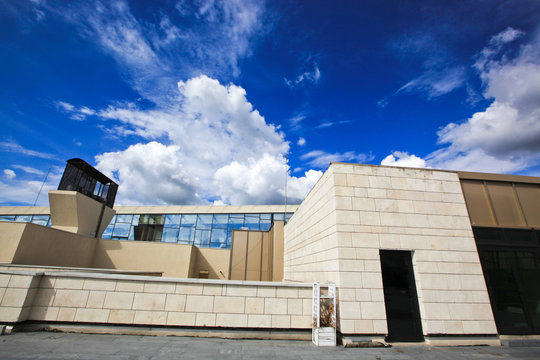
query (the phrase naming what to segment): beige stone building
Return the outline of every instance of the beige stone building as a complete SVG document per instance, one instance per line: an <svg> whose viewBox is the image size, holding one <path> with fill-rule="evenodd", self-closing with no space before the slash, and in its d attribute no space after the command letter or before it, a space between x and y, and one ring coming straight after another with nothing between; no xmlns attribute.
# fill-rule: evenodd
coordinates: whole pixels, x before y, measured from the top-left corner
<svg viewBox="0 0 540 360"><path fill-rule="evenodd" d="M60 190L49 193L50 207L2 207L0 211L0 323L51 322L61 322L264 330L299 330L312 328L312 282L337 284L337 330L345 337L366 337L396 341L457 342L465 344L496 343L500 334L540 334L540 287L536 286L540 273L540 178L338 163L333 162L301 204L292 206L162 206L108 207L77 191Z"/></svg>

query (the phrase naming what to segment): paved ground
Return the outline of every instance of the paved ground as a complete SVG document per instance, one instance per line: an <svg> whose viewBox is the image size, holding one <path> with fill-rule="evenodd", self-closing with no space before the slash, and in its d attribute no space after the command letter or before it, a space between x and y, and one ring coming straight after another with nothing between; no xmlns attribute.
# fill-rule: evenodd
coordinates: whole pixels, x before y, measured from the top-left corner
<svg viewBox="0 0 540 360"><path fill-rule="evenodd" d="M344 359L371 359L375 360L398 359L402 360L417 359L455 360L460 359L540 359L540 347L403 347L381 348L318 348L306 341L245 340L206 339L183 337L165 337L118 335L95 335L64 333L35 332L31 333L17 333L0 337L0 359L110 359L114 360L157 359L304 359L312 360L319 359L339 360Z"/></svg>

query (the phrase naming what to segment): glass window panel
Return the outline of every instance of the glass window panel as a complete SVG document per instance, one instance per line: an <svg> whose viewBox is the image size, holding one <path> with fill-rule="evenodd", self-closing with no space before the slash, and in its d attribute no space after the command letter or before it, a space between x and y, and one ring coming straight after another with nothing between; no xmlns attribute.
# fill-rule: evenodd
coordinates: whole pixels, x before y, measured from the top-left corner
<svg viewBox="0 0 540 360"><path fill-rule="evenodd" d="M293 213L289 213L285 214L285 221L287 222L293 215Z"/></svg>
<svg viewBox="0 0 540 360"><path fill-rule="evenodd" d="M153 224L162 225L164 222L165 217L164 215L146 214L144 215L140 215L139 224Z"/></svg>
<svg viewBox="0 0 540 360"><path fill-rule="evenodd" d="M181 224L183 227L186 226L195 226L196 224L197 219L197 215L182 215Z"/></svg>
<svg viewBox="0 0 540 360"><path fill-rule="evenodd" d="M153 230L153 236L151 240L151 241L155 242L159 242L163 240L162 239L163 227L154 227Z"/></svg>
<svg viewBox="0 0 540 360"><path fill-rule="evenodd" d="M213 227L216 228L227 228L229 217L227 214L221 214L217 215L214 215L213 220Z"/></svg>
<svg viewBox="0 0 540 360"><path fill-rule="evenodd" d="M117 216L115 214L111 220L109 224L110 225L108 226L113 225L117 222L116 221Z"/></svg>
<svg viewBox="0 0 540 360"><path fill-rule="evenodd" d="M128 240L134 240L134 227L133 224L130 228L130 232L128 238Z"/></svg>
<svg viewBox="0 0 540 360"><path fill-rule="evenodd" d="M243 223L237 224L231 224L231 222L228 226L228 230L229 232L233 230L234 229L240 229L244 228L244 227Z"/></svg>
<svg viewBox="0 0 540 360"><path fill-rule="evenodd" d="M513 254L509 252L499 251L482 251L479 253L484 272L487 277L488 287L491 288L491 304L494 314L497 319L497 325L500 333L516 333L527 331L528 327L514 274L511 258Z"/></svg>
<svg viewBox="0 0 540 360"><path fill-rule="evenodd" d="M133 216L132 225L138 225L140 220L140 215L135 215Z"/></svg>
<svg viewBox="0 0 540 360"><path fill-rule="evenodd" d="M259 230L259 216L247 215L246 214L244 227L245 227L250 230Z"/></svg>
<svg viewBox="0 0 540 360"><path fill-rule="evenodd" d="M231 247L232 239L232 232L227 232L227 248L230 248Z"/></svg>
<svg viewBox="0 0 540 360"><path fill-rule="evenodd" d="M179 242L185 243L189 243L190 244L194 242L195 229L192 227L186 227L182 226L180 229L179 234Z"/></svg>
<svg viewBox="0 0 540 360"><path fill-rule="evenodd" d="M503 231L505 232L506 238L512 242L532 242L533 240L533 232L529 230L505 229L507 230Z"/></svg>
<svg viewBox="0 0 540 360"><path fill-rule="evenodd" d="M117 215L116 218L116 222L119 223L131 223L132 221L133 215Z"/></svg>
<svg viewBox="0 0 540 360"><path fill-rule="evenodd" d="M517 267L522 286L522 292L523 299L529 311L535 328L540 329L540 288L538 285L538 280L540 277L540 263L536 253L531 252L520 251L516 253L517 260L516 258Z"/></svg>
<svg viewBox="0 0 540 360"><path fill-rule="evenodd" d="M206 230L201 230L197 229L195 233L195 240L194 242L195 246L205 247L209 247L211 232Z"/></svg>
<svg viewBox="0 0 540 360"><path fill-rule="evenodd" d="M164 228L163 232L162 241L162 242L175 243L176 243L178 239L178 235L179 231L177 228Z"/></svg>
<svg viewBox="0 0 540 360"><path fill-rule="evenodd" d="M501 229L491 228L473 228L474 236L476 241L479 242L502 242L503 240L503 234Z"/></svg>
<svg viewBox="0 0 540 360"><path fill-rule="evenodd" d="M261 219L260 224L260 230L267 231L270 229L271 225L271 220L267 219Z"/></svg>
<svg viewBox="0 0 540 360"><path fill-rule="evenodd" d="M198 215L197 222L197 229L211 229L212 227L212 215Z"/></svg>
<svg viewBox="0 0 540 360"><path fill-rule="evenodd" d="M47 215L34 215L32 219L32 223L44 226L47 226L48 220L49 220L49 216Z"/></svg>
<svg viewBox="0 0 540 360"><path fill-rule="evenodd" d="M102 238L106 239L110 239L111 237L112 232L114 225L112 224L110 224L105 230L102 235Z"/></svg>
<svg viewBox="0 0 540 360"><path fill-rule="evenodd" d="M211 234L211 242L214 243L221 244L221 245L217 247L226 247L227 235L227 230L225 229L219 229L213 228Z"/></svg>
<svg viewBox="0 0 540 360"><path fill-rule="evenodd" d="M13 221L15 220L15 216L13 215L14 216L8 215L0 215L0 221Z"/></svg>
<svg viewBox="0 0 540 360"><path fill-rule="evenodd" d="M31 222L32 215L19 215L17 217L16 215L15 221L20 222Z"/></svg>
<svg viewBox="0 0 540 360"><path fill-rule="evenodd" d="M244 214L230 214L230 218L231 220L229 221L232 221L232 219L244 219Z"/></svg>
<svg viewBox="0 0 540 360"><path fill-rule="evenodd" d="M130 224L118 223L115 226L113 231L112 234L113 237L128 237L131 226Z"/></svg>
<svg viewBox="0 0 540 360"><path fill-rule="evenodd" d="M181 216L179 215L165 215L165 227L174 227L178 228L178 227L180 224Z"/></svg>
<svg viewBox="0 0 540 360"><path fill-rule="evenodd" d="M271 215L273 215L269 213L267 214L260 214L260 219L271 220Z"/></svg>
<svg viewBox="0 0 540 360"><path fill-rule="evenodd" d="M275 222L276 221L284 221L284 214L282 213L275 213L277 214L273 214Z"/></svg>

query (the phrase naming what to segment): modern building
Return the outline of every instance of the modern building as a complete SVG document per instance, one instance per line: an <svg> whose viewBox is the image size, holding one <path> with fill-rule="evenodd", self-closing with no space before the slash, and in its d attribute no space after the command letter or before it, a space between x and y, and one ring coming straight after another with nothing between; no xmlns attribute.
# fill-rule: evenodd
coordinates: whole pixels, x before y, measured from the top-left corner
<svg viewBox="0 0 540 360"><path fill-rule="evenodd" d="M60 190L49 193L50 207L0 207L0 322L18 323L29 321L256 329L310 329L312 325L311 283L334 283L337 288L337 329L343 336L402 341L425 341L429 343L496 344L500 335L540 333L540 178L532 177L338 163L333 162L301 204L292 206L158 206L108 207L100 191Z"/></svg>

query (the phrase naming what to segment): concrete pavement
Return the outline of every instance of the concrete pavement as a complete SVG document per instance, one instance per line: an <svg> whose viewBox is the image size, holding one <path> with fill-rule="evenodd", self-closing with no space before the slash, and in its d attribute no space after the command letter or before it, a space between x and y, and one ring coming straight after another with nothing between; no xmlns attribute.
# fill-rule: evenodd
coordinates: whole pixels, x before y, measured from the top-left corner
<svg viewBox="0 0 540 360"><path fill-rule="evenodd" d="M114 360L159 359L302 359L310 360L321 359L335 360L346 359L398 360L423 359L449 360L468 359L540 359L540 347L402 347L380 348L318 348L307 341L263 340L231 340L211 338L169 337L118 335L108 335L38 332L21 332L10 335L0 336L0 359L109 359Z"/></svg>

